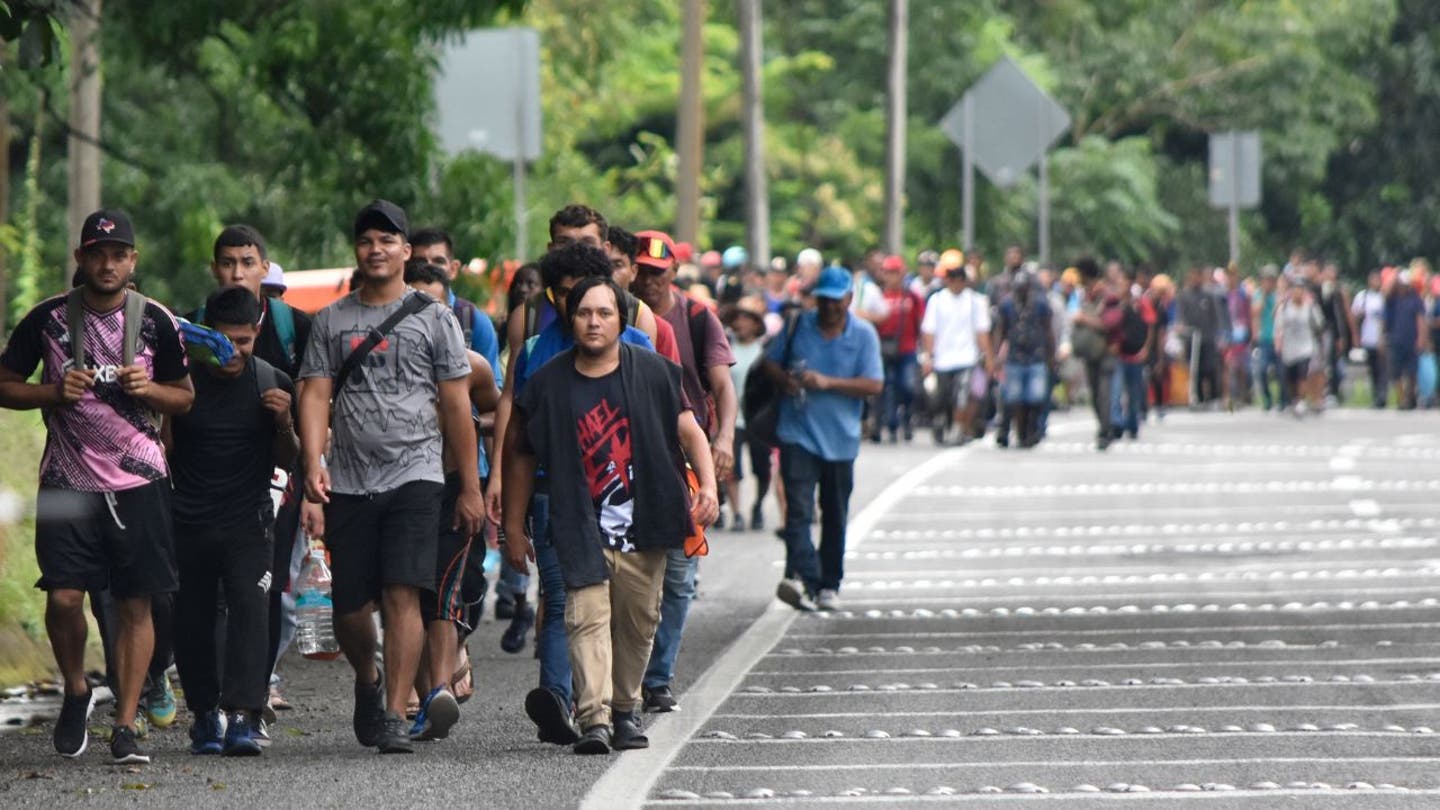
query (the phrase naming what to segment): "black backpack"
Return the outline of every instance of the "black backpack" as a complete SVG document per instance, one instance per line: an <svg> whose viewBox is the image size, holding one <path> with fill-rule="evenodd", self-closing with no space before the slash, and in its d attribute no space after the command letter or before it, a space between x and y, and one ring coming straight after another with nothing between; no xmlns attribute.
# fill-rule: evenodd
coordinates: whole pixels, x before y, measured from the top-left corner
<svg viewBox="0 0 1440 810"><path fill-rule="evenodd" d="M1149 340L1149 327L1133 303L1122 307L1122 317L1120 325L1120 348L1122 355L1133 356L1144 350Z"/></svg>

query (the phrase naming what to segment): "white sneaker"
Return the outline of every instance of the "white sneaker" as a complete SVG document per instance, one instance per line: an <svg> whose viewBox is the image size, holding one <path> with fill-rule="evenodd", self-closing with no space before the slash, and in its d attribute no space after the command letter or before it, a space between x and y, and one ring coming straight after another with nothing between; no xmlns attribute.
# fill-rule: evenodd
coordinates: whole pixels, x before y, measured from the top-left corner
<svg viewBox="0 0 1440 810"><path fill-rule="evenodd" d="M814 611L817 606L808 594L803 583L797 579L782 579L776 590L776 596L783 602L800 611Z"/></svg>
<svg viewBox="0 0 1440 810"><path fill-rule="evenodd" d="M819 592L815 601L816 609L820 611L833 611L838 610L840 606L837 591L833 589L821 589Z"/></svg>

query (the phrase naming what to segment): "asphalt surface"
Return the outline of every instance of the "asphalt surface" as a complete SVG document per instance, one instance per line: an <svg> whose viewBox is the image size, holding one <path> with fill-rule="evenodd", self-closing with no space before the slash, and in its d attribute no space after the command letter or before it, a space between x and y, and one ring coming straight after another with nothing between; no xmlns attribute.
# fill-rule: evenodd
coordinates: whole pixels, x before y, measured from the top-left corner
<svg viewBox="0 0 1440 810"><path fill-rule="evenodd" d="M537 684L538 668L530 647L515 656L500 651L499 639L508 622L496 622L488 605L485 621L470 642L477 694L463 706L461 720L447 741L418 745L413 757L383 757L356 744L350 724L353 675L343 661L316 663L291 654L282 663L287 695L297 708L279 714L271 749L258 761L189 756L187 730L190 717L182 706L174 727L154 731L142 744L155 760L150 766L111 766L104 736L108 706L95 710L89 750L77 761L64 760L53 752L50 723L0 734L0 808L45 807L83 802L87 806L144 806L148 808L193 808L199 803L222 807L422 807L573 808L617 757L579 757L564 748L536 742L533 724L523 715L523 696ZM677 668L677 687L685 711L684 691L770 606L778 576L771 564L783 558L783 546L770 531L736 533L728 530L710 532L711 556L701 563L699 596L693 606ZM857 509L931 448L918 439L914 448L866 446L854 500ZM771 530L778 519L772 496L766 503Z"/></svg>
<svg viewBox="0 0 1440 810"><path fill-rule="evenodd" d="M734 689L657 770L644 806L879 806L1047 803L1051 806L1174 806L1185 799L1210 807L1439 807L1440 673L1436 476L1440 445L1426 415L1348 412L1302 421L1265 414L1177 416L1100 456L1079 426L1032 453L974 447L919 464L857 522L840 612L791 616L772 627L777 640L738 673Z"/></svg>
<svg viewBox="0 0 1440 810"><path fill-rule="evenodd" d="M1061 420L1052 440L1035 451L1000 451L986 445L938 452L921 438L911 447L865 446L858 468L842 611L800 615L773 602L782 549L770 533L714 533L678 669L682 712L651 721L652 750L591 759L536 742L520 702L537 675L533 659L499 651L500 623L486 622L472 642L478 689L450 740L426 745L413 757L381 757L356 745L349 728L351 674L342 663L287 662L288 692L298 709L281 715L272 749L258 762L189 757L183 719L147 742L157 763L137 770L112 766L100 741L79 762L62 761L50 748L48 726L0 736L0 807L72 804L190 807L196 805L578 807L1013 805L1170 807L1184 800L1205 807L1440 808L1440 702L1438 477L1440 442L1426 414L1346 412L1300 422L1264 414L1177 416L1100 456L1092 449L1084 419Z"/></svg>

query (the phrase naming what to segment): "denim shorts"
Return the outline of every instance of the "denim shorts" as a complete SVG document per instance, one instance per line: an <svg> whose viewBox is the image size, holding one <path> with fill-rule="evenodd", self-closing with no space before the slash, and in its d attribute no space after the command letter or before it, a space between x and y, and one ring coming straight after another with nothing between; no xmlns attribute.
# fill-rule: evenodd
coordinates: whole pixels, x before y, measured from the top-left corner
<svg viewBox="0 0 1440 810"><path fill-rule="evenodd" d="M1049 382L1047 369L1044 363L1023 364L1007 363L1005 369L1004 397L1006 402L1012 404L1038 405L1044 402L1047 396Z"/></svg>

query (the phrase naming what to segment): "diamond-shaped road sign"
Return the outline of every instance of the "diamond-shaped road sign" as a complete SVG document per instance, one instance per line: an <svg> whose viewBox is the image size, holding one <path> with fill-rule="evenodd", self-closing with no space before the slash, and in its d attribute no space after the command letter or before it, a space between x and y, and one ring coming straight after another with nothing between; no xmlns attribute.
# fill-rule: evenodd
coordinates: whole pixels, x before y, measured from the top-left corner
<svg viewBox="0 0 1440 810"><path fill-rule="evenodd" d="M1232 204L1232 181L1235 188L1233 203L1240 208L1254 208L1261 203L1261 169L1262 159L1259 131L1233 131L1212 134L1209 139L1209 201L1212 207L1227 208Z"/></svg>
<svg viewBox="0 0 1440 810"><path fill-rule="evenodd" d="M1054 143L1069 127L1071 118L1061 106L1034 83L1013 60L1005 56L966 92L975 119L972 123L973 161L997 187L1006 188L1013 185ZM940 122L940 127L955 144L965 148L965 98L961 98Z"/></svg>

